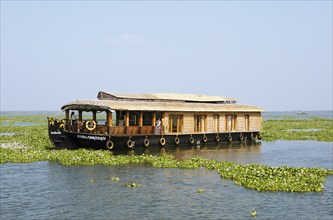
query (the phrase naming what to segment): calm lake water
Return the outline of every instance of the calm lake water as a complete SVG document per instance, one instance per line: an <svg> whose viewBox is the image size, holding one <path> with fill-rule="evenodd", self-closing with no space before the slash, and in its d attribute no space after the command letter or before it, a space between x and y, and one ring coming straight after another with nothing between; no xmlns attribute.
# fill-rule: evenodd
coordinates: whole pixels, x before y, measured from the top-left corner
<svg viewBox="0 0 333 220"><path fill-rule="evenodd" d="M322 110L318 111L308 111L304 112L300 111L271 111L263 112L263 119L266 120L271 120L290 119L294 119L305 120L313 118L333 119L333 111L331 110ZM304 114L299 114L301 112Z"/></svg>
<svg viewBox="0 0 333 220"><path fill-rule="evenodd" d="M0 219L333 219L333 176L328 176L324 184L325 188L324 192L316 193L259 192L236 185L230 180L221 179L217 172L208 170L204 168L194 169L155 168L144 166L107 166L103 165L87 166L64 166L57 163L47 161L23 164L16 164L10 163L0 164L1 179L0 192ZM185 159L197 155L207 158L245 163L267 164L273 166L319 167L333 169L333 143L310 141L277 141L275 142L263 142L255 144L224 144L195 147L170 148L162 149L158 147L145 151L141 148L131 151L117 153L134 154L173 154L178 159ZM143 185L136 188L129 188L124 185L133 182ZM258 212L256 217L250 217L250 212L253 208ZM111 181L112 176L121 178L118 182ZM205 192L197 193L198 188L202 188Z"/></svg>

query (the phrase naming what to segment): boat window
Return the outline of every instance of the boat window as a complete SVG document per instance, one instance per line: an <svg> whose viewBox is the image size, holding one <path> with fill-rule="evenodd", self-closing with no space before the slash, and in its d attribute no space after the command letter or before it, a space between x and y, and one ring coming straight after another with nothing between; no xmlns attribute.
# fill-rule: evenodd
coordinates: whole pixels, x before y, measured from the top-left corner
<svg viewBox="0 0 333 220"><path fill-rule="evenodd" d="M206 115L195 115L194 118L194 132L206 132L207 130L207 119Z"/></svg>
<svg viewBox="0 0 333 220"><path fill-rule="evenodd" d="M183 116L181 115L170 115L169 118L169 132L172 133L178 133L182 132L183 128Z"/></svg>
<svg viewBox="0 0 333 220"><path fill-rule="evenodd" d="M140 112L130 112L129 117L129 124L130 126L134 126L139 125L139 122Z"/></svg>
<svg viewBox="0 0 333 220"><path fill-rule="evenodd" d="M218 132L219 132L220 123L219 119L219 115L214 115L213 118L213 131L217 133Z"/></svg>
<svg viewBox="0 0 333 220"><path fill-rule="evenodd" d="M102 125L106 125L106 117L107 119L106 112L104 111L102 112L97 112L96 116L96 120L97 124Z"/></svg>
<svg viewBox="0 0 333 220"><path fill-rule="evenodd" d="M236 129L236 124L237 116L235 115L226 115L226 130L229 131L235 131Z"/></svg>
<svg viewBox="0 0 333 220"><path fill-rule="evenodd" d="M143 126L152 125L153 113L151 112L143 112Z"/></svg>
<svg viewBox="0 0 333 220"><path fill-rule="evenodd" d="M119 126L124 126L125 124L125 118L126 116L124 112L120 111L116 111L116 125Z"/></svg>
<svg viewBox="0 0 333 220"><path fill-rule="evenodd" d="M250 119L249 115L245 115L245 123L244 127L245 129L243 130L248 131L250 130Z"/></svg>

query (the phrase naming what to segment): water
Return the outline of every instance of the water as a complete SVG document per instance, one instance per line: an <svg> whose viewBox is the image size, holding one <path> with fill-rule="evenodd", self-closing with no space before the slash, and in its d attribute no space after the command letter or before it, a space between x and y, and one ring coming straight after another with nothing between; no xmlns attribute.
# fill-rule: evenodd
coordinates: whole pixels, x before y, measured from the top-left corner
<svg viewBox="0 0 333 220"><path fill-rule="evenodd" d="M17 133L11 132L0 132L0 136L12 136L16 134Z"/></svg>
<svg viewBox="0 0 333 220"><path fill-rule="evenodd" d="M31 122L1 122L1 126L34 126L39 125L39 124Z"/></svg>
<svg viewBox="0 0 333 220"><path fill-rule="evenodd" d="M2 116L41 116L45 115L45 117L53 115L64 115L64 113L60 111L1 111L0 114Z"/></svg>
<svg viewBox="0 0 333 220"><path fill-rule="evenodd" d="M326 191L319 193L258 192L236 185L230 180L221 179L217 172L203 168L195 169L164 169L141 166L107 166L103 165L87 166L65 166L52 162L34 162L36 163L18 164L8 163L0 165L1 178L0 219L7 219L254 219L249 215L252 208L257 211L256 219L333 219L333 176L328 176L324 184ZM184 148L151 149L148 153L159 154L167 153L175 155L177 159L184 159L197 155L207 158L232 161L240 163L255 163L276 166L284 165L302 167L317 167L333 169L333 148L332 143L312 141L277 141L251 145L252 144L212 145ZM125 185L132 182L143 184L136 188L129 188ZM136 149L132 154L141 154L143 149ZM111 180L112 176L119 177L120 181L116 182ZM203 189L204 193L196 193L199 188Z"/></svg>
<svg viewBox="0 0 333 220"><path fill-rule="evenodd" d="M320 118L333 120L333 111L331 110L321 110L319 111L306 111L306 114L298 114L299 111L271 111L263 112L263 119L266 120L272 120L291 119L300 119L305 120L313 118Z"/></svg>

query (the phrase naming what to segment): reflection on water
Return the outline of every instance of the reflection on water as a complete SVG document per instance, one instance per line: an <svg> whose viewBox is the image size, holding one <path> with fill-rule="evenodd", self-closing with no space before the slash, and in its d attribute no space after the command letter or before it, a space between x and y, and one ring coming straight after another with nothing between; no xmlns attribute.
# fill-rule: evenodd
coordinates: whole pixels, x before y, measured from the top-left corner
<svg viewBox="0 0 333 220"><path fill-rule="evenodd" d="M250 155L260 153L261 142L243 142L239 144L235 143L226 144L228 143L224 143L211 144L202 146L195 146L190 148L186 150L182 150L178 147L172 154L178 159L185 160L193 157L198 156L208 159L223 160L239 161L241 155L246 156L249 160Z"/></svg>
<svg viewBox="0 0 333 220"><path fill-rule="evenodd" d="M218 143L206 144L202 146L194 146L187 148L183 148L179 147L172 149L165 149L166 153L174 155L176 159L180 160L184 160L189 159L193 157L198 156L208 159L221 160L225 160L237 162L241 163L244 162L254 162L250 159L255 155L260 154L260 150L261 142L244 142L239 144L235 143L229 143L231 144L223 143Z"/></svg>
<svg viewBox="0 0 333 220"><path fill-rule="evenodd" d="M141 154L150 155L157 155L162 156L167 154L175 156L175 159L180 160L184 160L189 159L193 157L198 156L208 159L224 160L233 158L233 156L238 154L248 156L255 153L260 151L261 142L235 142L229 143L225 142L215 143L208 143L199 145L195 145L171 146L164 147L156 146L152 146L148 148L140 147L135 148L130 150L118 150L113 152L114 155L124 154L131 155L143 155Z"/></svg>

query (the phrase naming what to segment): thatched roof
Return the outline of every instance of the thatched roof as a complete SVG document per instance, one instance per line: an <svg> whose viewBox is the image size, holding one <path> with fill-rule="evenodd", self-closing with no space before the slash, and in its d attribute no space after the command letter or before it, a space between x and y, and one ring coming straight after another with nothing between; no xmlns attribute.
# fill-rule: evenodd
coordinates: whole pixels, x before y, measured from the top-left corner
<svg viewBox="0 0 333 220"><path fill-rule="evenodd" d="M125 100L123 101L129 100L152 101L159 101L164 102L162 101L181 102L188 102L211 103L223 103L236 104L236 99L232 98L228 98L219 96L209 96L205 95L187 94L175 94L171 93L149 94L135 94L113 93L109 93L101 91L100 91L96 97L100 100Z"/></svg>
<svg viewBox="0 0 333 220"><path fill-rule="evenodd" d="M260 112L264 109L256 107L245 105L233 104L211 103L187 102L178 102L152 101L130 100L78 100L69 103L62 106L62 110L75 110L79 109L87 111L95 110L99 111L110 110L137 111L158 111L181 112Z"/></svg>

